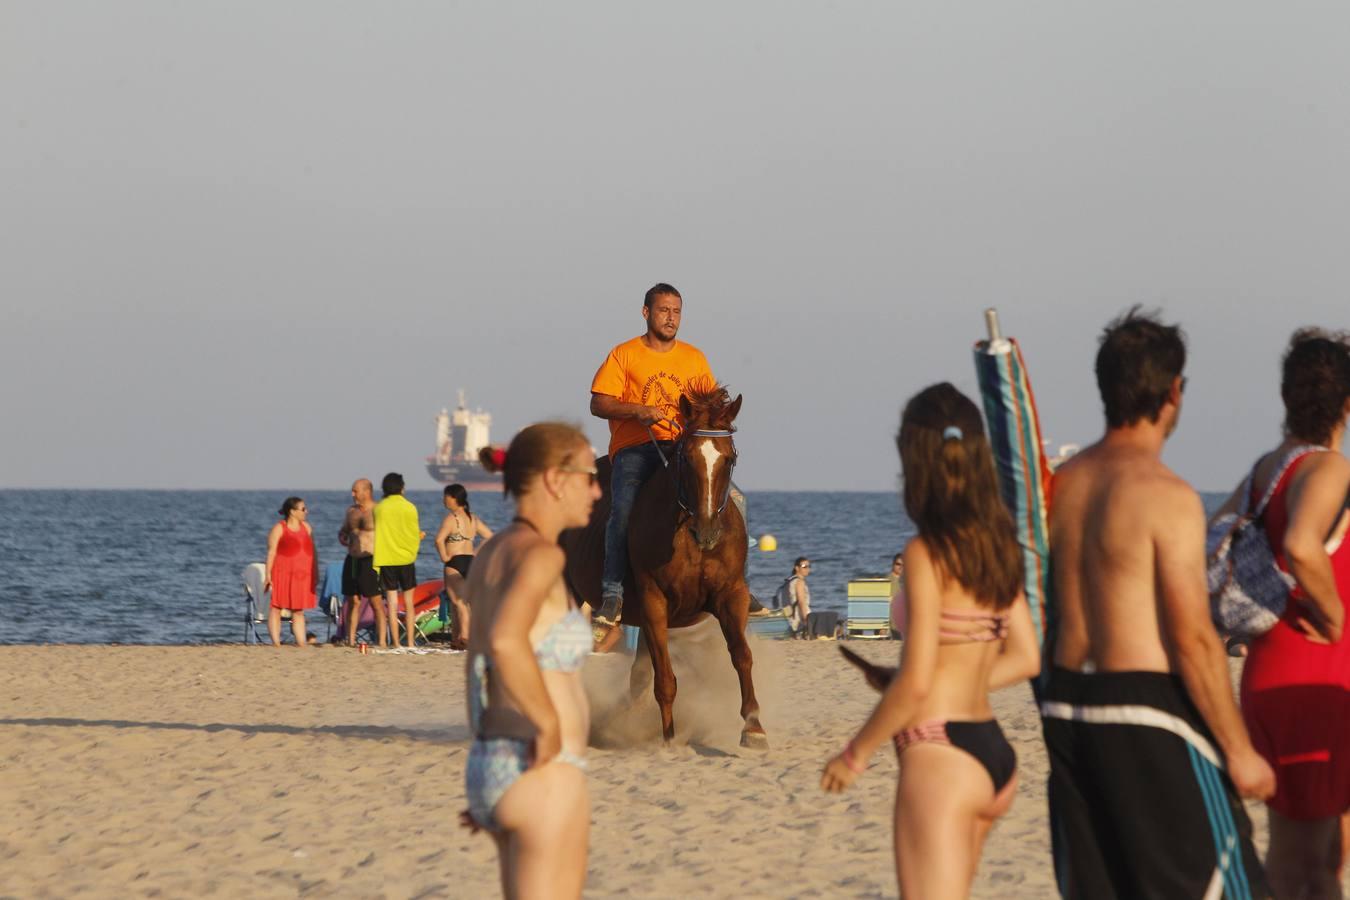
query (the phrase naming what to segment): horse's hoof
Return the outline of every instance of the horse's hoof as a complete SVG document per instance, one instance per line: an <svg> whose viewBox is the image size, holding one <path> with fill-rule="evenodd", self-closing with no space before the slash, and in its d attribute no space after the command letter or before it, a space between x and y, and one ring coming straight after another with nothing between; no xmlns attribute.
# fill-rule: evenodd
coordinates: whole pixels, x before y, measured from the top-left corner
<svg viewBox="0 0 1350 900"><path fill-rule="evenodd" d="M743 731L741 737L740 744L743 748L758 750L769 750L769 744L767 737L763 732L757 732Z"/></svg>

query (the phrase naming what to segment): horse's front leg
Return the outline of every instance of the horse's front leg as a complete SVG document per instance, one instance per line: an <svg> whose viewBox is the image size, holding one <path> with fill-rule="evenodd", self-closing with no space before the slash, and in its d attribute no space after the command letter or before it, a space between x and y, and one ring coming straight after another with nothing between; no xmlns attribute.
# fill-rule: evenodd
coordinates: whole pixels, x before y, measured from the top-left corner
<svg viewBox="0 0 1350 900"><path fill-rule="evenodd" d="M741 746L754 749L768 749L767 737L759 719L759 707L755 694L752 677L753 659L746 632L750 599L748 587L743 580L738 580L719 595L715 602L715 613L723 632L733 665L738 675L742 700L741 713L744 723L741 739Z"/></svg>
<svg viewBox="0 0 1350 900"><path fill-rule="evenodd" d="M671 662L668 646L667 602L663 593L649 577L639 577L637 581L641 594L645 620L642 626L642 636L652 662L654 693L661 714L663 737L667 743L674 738L673 705L676 693L676 679Z"/></svg>

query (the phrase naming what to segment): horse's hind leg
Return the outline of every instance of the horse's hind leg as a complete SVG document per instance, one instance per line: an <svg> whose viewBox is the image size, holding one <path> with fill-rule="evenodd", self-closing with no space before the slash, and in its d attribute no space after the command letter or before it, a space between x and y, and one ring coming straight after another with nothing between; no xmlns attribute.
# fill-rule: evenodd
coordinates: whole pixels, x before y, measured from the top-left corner
<svg viewBox="0 0 1350 900"><path fill-rule="evenodd" d="M753 658L746 633L749 603L749 588L742 582L731 589L730 595L717 604L716 614L724 635L733 665L738 675L742 699L741 712L744 723L741 738L741 746L754 749L768 749L767 737L759 719L759 706L755 695L752 677Z"/></svg>

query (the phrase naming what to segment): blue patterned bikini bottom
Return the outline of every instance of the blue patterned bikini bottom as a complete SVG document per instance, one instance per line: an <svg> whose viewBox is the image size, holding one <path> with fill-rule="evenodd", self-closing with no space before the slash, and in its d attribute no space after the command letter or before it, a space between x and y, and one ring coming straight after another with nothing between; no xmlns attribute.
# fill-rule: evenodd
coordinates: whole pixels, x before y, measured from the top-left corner
<svg viewBox="0 0 1350 900"><path fill-rule="evenodd" d="M501 830L494 816L496 806L504 794L530 766L531 742L512 738L477 738L472 745L466 766L466 790L470 816L479 827L496 833ZM588 763L584 758L563 750L552 761L574 766L584 772Z"/></svg>

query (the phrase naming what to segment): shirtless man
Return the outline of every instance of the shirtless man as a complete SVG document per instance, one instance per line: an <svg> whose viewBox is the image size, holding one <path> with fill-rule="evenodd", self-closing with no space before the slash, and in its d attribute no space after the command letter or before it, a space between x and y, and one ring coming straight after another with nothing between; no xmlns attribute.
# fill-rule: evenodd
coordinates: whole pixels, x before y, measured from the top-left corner
<svg viewBox="0 0 1350 900"><path fill-rule="evenodd" d="M1064 898L1270 896L1251 839L1251 826L1237 795L1265 799L1274 791L1274 773L1253 748L1232 694L1225 650L1210 621L1205 573L1205 515L1199 495L1161 462L1162 446L1177 424L1184 386L1185 343L1181 332L1135 310L1110 324L1103 334L1095 368L1108 424L1103 438L1056 471L1050 525L1050 544L1058 618L1051 671L1041 696L1043 727L1051 764L1049 791L1054 856L1059 890Z"/></svg>
<svg viewBox="0 0 1350 900"><path fill-rule="evenodd" d="M386 619L382 603L377 602L381 594L373 563L374 541L373 484L364 478L354 482L351 488L353 503L348 510L338 536L339 543L348 549L342 576L342 588L344 596L344 619L347 624L347 645L354 645L358 625L364 604L370 604L375 613L379 646L386 646Z"/></svg>

